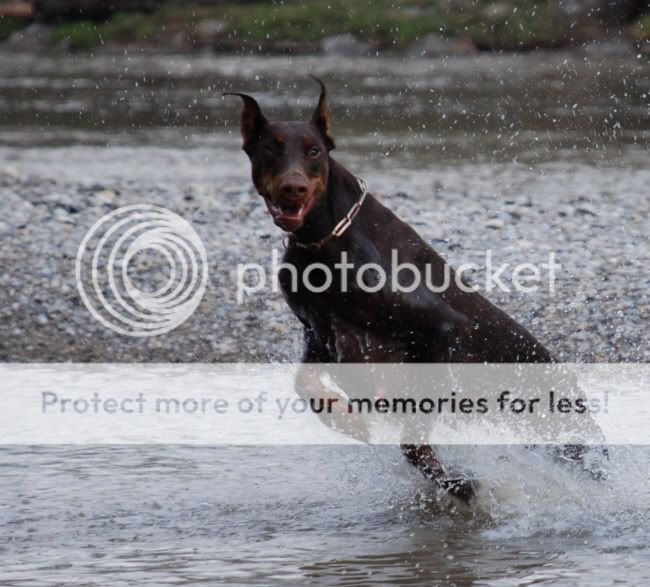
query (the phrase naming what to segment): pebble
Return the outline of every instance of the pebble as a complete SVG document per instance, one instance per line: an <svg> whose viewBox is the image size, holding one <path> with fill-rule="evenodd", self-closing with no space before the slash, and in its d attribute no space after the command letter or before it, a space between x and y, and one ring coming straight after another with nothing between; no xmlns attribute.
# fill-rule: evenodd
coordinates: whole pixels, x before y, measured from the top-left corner
<svg viewBox="0 0 650 587"><path fill-rule="evenodd" d="M93 193L93 198L100 204L114 204L117 197L116 192L111 190L104 190Z"/></svg>
<svg viewBox="0 0 650 587"><path fill-rule="evenodd" d="M586 215L597 216L597 212L596 210L592 205L584 203L580 203L576 208L576 212L580 214Z"/></svg>
<svg viewBox="0 0 650 587"><path fill-rule="evenodd" d="M505 226L505 221L499 218L492 218L494 219L490 219L485 222L485 226L486 228L495 229L503 229Z"/></svg>
<svg viewBox="0 0 650 587"><path fill-rule="evenodd" d="M13 166L4 166L0 171L0 175L5 177L6 178L17 179L19 178L19 174L17 168Z"/></svg>

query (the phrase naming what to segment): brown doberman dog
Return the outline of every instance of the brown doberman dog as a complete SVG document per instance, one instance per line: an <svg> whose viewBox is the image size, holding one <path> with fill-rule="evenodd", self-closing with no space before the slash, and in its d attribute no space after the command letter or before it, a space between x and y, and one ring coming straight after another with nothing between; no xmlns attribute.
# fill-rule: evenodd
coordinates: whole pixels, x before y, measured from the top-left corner
<svg viewBox="0 0 650 587"><path fill-rule="evenodd" d="M335 145L324 83L314 77L321 87L320 99L310 122L269 122L254 98L244 94L228 93L242 98L241 127L243 147L252 164L252 179L276 225L288 233L284 263L293 265L300 276L311 264L320 263L333 268L345 252L348 261L356 267L369 263L376 264L390 276L392 250L398 249L400 262L410 263L423 270L429 264L435 286L439 286L445 272L454 273L440 256L408 225L366 191L364 184L331 157ZM381 362L540 363L553 361L551 354L530 332L478 293L458 286L454 278L440 294L423 284L411 291L391 291L387 284L372 293L352 281L343 288L338 275L325 291L315 292L304 287L284 268L279 275L280 285L291 309L303 325L305 345L303 363ZM472 495L472 483L449 477L429 444L403 444L402 450L407 459L428 477L451 493L467 499ZM307 397L322 389L306 372L298 376L297 387L300 394ZM576 446L568 448L568 454L577 455ZM365 431L355 433L358 438L365 438Z"/></svg>

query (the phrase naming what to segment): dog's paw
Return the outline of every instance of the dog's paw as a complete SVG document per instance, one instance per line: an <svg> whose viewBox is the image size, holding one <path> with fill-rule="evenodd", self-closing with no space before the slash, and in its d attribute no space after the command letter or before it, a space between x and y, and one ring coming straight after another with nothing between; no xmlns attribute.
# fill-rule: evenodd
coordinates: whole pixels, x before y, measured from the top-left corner
<svg viewBox="0 0 650 587"><path fill-rule="evenodd" d="M357 440L366 443L370 441L370 432L366 418L363 415L345 412L335 412L331 414L330 422L328 424L333 430L340 432Z"/></svg>

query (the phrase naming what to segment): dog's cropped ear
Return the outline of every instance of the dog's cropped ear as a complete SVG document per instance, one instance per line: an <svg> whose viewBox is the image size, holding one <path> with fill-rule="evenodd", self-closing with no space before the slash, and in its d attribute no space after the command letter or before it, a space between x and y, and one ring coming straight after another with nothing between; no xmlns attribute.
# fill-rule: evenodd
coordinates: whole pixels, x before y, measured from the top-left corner
<svg viewBox="0 0 650 587"><path fill-rule="evenodd" d="M322 81L314 76L309 76L313 79L320 85L320 95L318 104L312 116L311 124L318 129L323 139L328 150L331 150L335 148L335 143L331 134L331 117L327 103L326 87Z"/></svg>
<svg viewBox="0 0 650 587"><path fill-rule="evenodd" d="M234 92L227 92L222 95L232 95L239 96L243 101L241 113L241 119L240 128L244 143L243 147L245 151L251 146L252 142L260 136L265 128L269 123L263 114L259 105L255 99L248 95Z"/></svg>

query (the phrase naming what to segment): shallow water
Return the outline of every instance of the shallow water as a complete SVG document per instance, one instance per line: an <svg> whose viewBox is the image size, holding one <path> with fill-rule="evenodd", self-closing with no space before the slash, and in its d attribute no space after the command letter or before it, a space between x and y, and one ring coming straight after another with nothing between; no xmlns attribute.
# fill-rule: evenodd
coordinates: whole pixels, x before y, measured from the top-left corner
<svg viewBox="0 0 650 587"><path fill-rule="evenodd" d="M551 160L608 160L639 156L648 145L650 126L650 65L635 55L601 58L579 53L548 52L530 55L481 56L441 60L421 59L259 58L120 55L38 57L8 54L0 55L0 96L2 144L15 146L92 144L97 145L150 145L187 148L207 146L220 158L219 150L240 144L237 131L239 98L220 96L225 91L243 91L255 95L270 119L307 119L315 106L318 88L306 75L313 72L327 81L338 147L379 166L418 168L422 164L460 160L540 162Z"/></svg>
<svg viewBox="0 0 650 587"><path fill-rule="evenodd" d="M15 448L3 450L0 490L0 521L3 531L0 577L3 585L133 585L242 583L266 585L277 582L359 585L387 584L518 585L534 584L609 585L616 580L636 586L650 580L649 516L647 483L648 451L616 448L612 451L613 479L600 485L550 466L524 449L500 449L512 460L503 462L493 458L498 449L483 447L473 459L494 466L489 489L482 490L473 511L439 496L407 465L396 447L268 447L264 448L92 447L73 448Z"/></svg>
<svg viewBox="0 0 650 587"><path fill-rule="evenodd" d="M54 585L267 584L279 582L357 585L388 584L516 585L539 584L581 585L642 584L650 582L650 547L648 477L650 455L646 449L612 449L612 480L599 485L556 467L521 449L447 450L447 456L474 468L487 481L472 511L439 496L406 463L396 447L85 447L68 448L30 447L2 449L0 463L0 585ZM248 183L248 170L240 150L236 126L239 104L220 97L221 90L234 89L255 93L271 118L307 116L315 104L316 86L304 76L311 70L328 80L341 159L387 190L411 192L431 183L428 165L437 165L438 178L463 193L465 177L475 182L490 174L493 163L512 166L510 192L532 184L541 195L566 180L579 194L603 183L611 168L611 188L634 195L647 188L650 67L634 55L597 60L580 54L549 53L523 56L484 56L444 60L192 57L142 56L46 57L0 54L0 162L23 173L90 183L122 178L142 185L202 181L240 188Z"/></svg>

